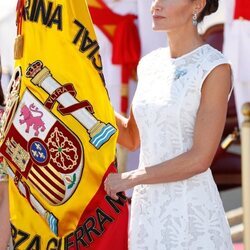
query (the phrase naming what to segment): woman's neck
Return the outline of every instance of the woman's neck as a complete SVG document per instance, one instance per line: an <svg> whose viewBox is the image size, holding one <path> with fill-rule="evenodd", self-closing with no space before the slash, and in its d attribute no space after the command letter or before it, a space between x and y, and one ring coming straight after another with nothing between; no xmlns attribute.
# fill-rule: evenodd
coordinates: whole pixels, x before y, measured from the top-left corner
<svg viewBox="0 0 250 250"><path fill-rule="evenodd" d="M196 29L193 28L189 30L178 31L167 32L168 38L168 42L170 49L170 54L172 58L177 58L191 51L204 44L204 42L201 37L198 33Z"/></svg>

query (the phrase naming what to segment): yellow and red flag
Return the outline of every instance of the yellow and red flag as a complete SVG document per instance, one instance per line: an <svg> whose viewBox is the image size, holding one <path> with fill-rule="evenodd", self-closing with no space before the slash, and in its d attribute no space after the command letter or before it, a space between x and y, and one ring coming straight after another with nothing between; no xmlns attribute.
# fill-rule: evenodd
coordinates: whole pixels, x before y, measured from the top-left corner
<svg viewBox="0 0 250 250"><path fill-rule="evenodd" d="M1 127L2 133L1 151L8 165L8 172L10 177L10 204L12 235L15 249L90 249L101 250L110 249L123 250L127 249L127 234L128 214L126 198L123 194L119 194L119 200L114 200L106 194L103 187L103 182L108 173L116 171L115 162L115 150L117 134L113 109L110 103L102 72L102 67L99 50L86 2L82 0L69 1L65 0L52 1L46 0L19 0L17 8L18 34L16 46L16 68L10 84L10 93L8 97L6 110L3 116Z"/></svg>

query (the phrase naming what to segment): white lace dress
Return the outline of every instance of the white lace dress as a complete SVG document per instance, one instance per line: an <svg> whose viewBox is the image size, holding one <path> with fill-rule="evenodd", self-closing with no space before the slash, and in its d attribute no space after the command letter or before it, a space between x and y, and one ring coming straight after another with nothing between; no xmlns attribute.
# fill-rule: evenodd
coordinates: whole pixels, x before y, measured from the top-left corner
<svg viewBox="0 0 250 250"><path fill-rule="evenodd" d="M175 157L189 150L192 146L195 121L200 102L202 84L209 73L218 65L228 63L222 54L208 45L204 45L176 59L170 57L168 48L161 48L144 57L138 67L139 84L133 102L133 111L139 130L141 142L141 148L139 168L151 166ZM209 169L203 173L183 181L151 185L139 185L135 187L132 200L130 230L129 235L129 250L233 250L229 228L219 194ZM220 84L218 81L213 84Z"/></svg>

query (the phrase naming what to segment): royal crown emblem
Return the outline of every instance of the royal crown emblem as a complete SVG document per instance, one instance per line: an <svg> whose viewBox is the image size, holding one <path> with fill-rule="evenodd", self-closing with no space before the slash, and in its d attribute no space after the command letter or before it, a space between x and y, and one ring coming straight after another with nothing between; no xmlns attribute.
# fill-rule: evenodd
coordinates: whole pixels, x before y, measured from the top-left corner
<svg viewBox="0 0 250 250"><path fill-rule="evenodd" d="M36 61L29 66L26 71L26 77L31 78L35 77L37 74L38 73L42 70L43 66L43 63L40 61L38 60Z"/></svg>

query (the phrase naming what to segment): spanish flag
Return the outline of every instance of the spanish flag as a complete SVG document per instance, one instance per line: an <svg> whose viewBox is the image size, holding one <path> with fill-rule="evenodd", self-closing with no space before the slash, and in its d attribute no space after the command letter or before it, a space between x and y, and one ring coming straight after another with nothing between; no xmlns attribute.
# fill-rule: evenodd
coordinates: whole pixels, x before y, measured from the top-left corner
<svg viewBox="0 0 250 250"><path fill-rule="evenodd" d="M123 250L127 249L127 235L128 213L126 197L121 193L118 200L114 200L104 192L103 182L108 174L116 171L115 160L115 150L117 135L114 114L105 86L99 50L86 2L82 0L59 0L55 1L43 0L19 0L17 7L18 34L15 46L16 68L10 83L6 109L1 123L1 152L5 158L10 179L10 205L12 236L15 249L58 249L70 250L77 249L88 249L103 250L110 249Z"/></svg>

